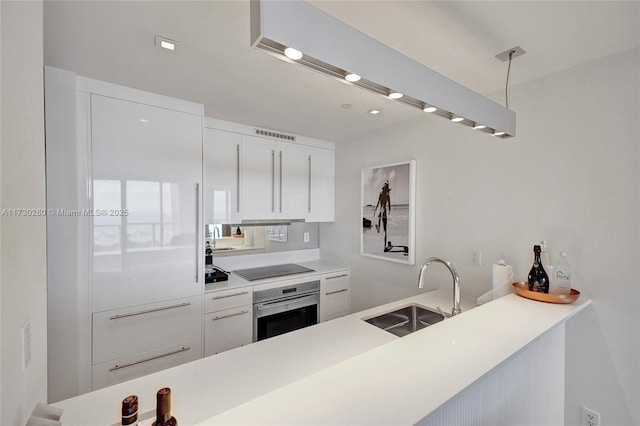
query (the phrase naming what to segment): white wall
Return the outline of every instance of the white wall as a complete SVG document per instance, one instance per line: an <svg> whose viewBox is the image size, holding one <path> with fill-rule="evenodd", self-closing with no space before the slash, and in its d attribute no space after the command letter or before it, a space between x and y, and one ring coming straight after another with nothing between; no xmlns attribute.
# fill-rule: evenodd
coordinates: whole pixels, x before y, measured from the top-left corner
<svg viewBox="0 0 640 426"><path fill-rule="evenodd" d="M569 322L567 329L567 369L566 424L579 424L582 404L602 413L602 424L640 424L639 402L640 354L640 300L638 262L640 256L639 199L640 190L639 167L640 53L637 49L511 88L511 106L517 113L517 138L500 140L428 115L355 140L337 142L336 222L321 225L320 245L324 258L351 262L353 273L353 309L359 310L417 293L417 271L424 258L436 255L450 259L460 273L463 295L476 297L491 287L491 264L502 258L514 266L515 278L524 279L531 265L532 245L543 239L548 240L553 260L561 249L567 251L574 270L574 286L594 300L593 309ZM360 204L360 168L416 158L417 162L416 266L411 267L359 256ZM434 267L426 274L426 287L449 287L451 279L445 269ZM472 250L482 249L483 264L479 267L471 264Z"/></svg>
<svg viewBox="0 0 640 426"><path fill-rule="evenodd" d="M36 402L46 402L46 341L46 276L45 217L1 216L0 260L0 314L1 338L0 425L24 424ZM0 6L1 54L0 89L1 93L0 166L0 202L2 209L36 209L45 207L43 95L43 29L42 1L20 2L1 1ZM28 320L32 336L32 359L26 370L22 368L22 343L21 328Z"/></svg>

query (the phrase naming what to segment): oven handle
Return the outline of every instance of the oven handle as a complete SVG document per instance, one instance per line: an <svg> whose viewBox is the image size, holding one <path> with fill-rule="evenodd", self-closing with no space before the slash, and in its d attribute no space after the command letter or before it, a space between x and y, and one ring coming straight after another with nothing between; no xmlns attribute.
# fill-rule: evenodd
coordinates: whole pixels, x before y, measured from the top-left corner
<svg viewBox="0 0 640 426"><path fill-rule="evenodd" d="M260 312L271 311L276 311L274 313L282 312L307 306L313 305L319 303L319 292L314 292L312 293L275 301L256 304L254 306L257 317L262 317L268 315ZM290 305L288 309L283 308L288 305Z"/></svg>
<svg viewBox="0 0 640 426"><path fill-rule="evenodd" d="M290 301L293 300L315 295L315 294L319 294L319 290L318 289L314 290L295 294L288 296L284 296L279 298L273 299L266 301L257 301L259 302L254 301L254 305L259 306L269 306Z"/></svg>

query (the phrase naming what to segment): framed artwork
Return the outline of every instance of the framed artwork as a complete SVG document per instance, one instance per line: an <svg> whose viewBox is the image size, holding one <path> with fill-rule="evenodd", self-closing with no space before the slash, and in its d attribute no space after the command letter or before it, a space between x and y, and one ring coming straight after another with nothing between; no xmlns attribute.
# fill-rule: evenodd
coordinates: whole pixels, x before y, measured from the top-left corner
<svg viewBox="0 0 640 426"><path fill-rule="evenodd" d="M361 255L411 265L415 264L415 197L416 163L415 159L403 162L361 169L361 213L362 217L361 234Z"/></svg>

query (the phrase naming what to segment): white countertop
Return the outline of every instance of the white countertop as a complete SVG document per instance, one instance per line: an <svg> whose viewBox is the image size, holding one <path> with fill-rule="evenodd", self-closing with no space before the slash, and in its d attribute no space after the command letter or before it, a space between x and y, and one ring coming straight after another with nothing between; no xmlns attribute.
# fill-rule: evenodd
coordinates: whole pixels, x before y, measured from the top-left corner
<svg viewBox="0 0 640 426"><path fill-rule="evenodd" d="M276 337L53 404L65 410L62 419L65 425L113 424L119 421L120 402L127 395L136 394L140 397L140 413L155 409L155 391L166 386L172 389L174 414L181 425L204 424L374 424L413 424L550 328L582 309L590 301L569 305L553 305L536 302L510 295L471 310L467 300L463 300L463 313L400 339L361 320L412 303L450 310L451 293L441 290L422 294ZM438 386L424 385L437 382Z"/></svg>

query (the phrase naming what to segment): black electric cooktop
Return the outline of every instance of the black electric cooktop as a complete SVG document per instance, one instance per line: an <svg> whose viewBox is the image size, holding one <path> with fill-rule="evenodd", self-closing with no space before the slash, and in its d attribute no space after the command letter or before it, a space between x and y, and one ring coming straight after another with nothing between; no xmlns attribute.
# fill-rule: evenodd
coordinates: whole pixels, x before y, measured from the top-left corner
<svg viewBox="0 0 640 426"><path fill-rule="evenodd" d="M309 272L316 272L312 269L295 264L283 264L277 265L237 270L233 271L234 273L247 280L252 281L264 279L295 274Z"/></svg>

